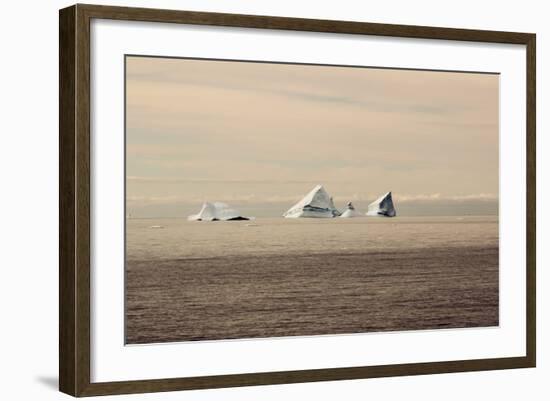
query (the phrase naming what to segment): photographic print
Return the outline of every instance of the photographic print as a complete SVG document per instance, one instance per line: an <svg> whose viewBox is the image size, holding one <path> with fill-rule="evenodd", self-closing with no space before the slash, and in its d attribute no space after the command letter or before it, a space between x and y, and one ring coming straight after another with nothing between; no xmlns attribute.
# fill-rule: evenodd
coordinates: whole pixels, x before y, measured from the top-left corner
<svg viewBox="0 0 550 401"><path fill-rule="evenodd" d="M125 60L126 178L125 343L138 344L186 341L327 335L416 330L454 329L499 326L499 74L344 66L137 56L128 55Z"/></svg>

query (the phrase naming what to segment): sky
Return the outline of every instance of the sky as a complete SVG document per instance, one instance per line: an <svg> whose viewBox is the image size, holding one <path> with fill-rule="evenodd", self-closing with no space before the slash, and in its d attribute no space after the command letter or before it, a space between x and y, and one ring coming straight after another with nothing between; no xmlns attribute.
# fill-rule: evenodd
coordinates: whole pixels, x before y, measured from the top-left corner
<svg viewBox="0 0 550 401"><path fill-rule="evenodd" d="M222 201L256 216L279 216L319 183L324 185L340 209L350 200L361 210L383 193L392 191L397 210L411 214L477 215L498 213L499 164L499 75L487 74L245 62L127 56L126 61L126 183L127 212L136 217L181 217L198 211L203 201Z"/></svg>

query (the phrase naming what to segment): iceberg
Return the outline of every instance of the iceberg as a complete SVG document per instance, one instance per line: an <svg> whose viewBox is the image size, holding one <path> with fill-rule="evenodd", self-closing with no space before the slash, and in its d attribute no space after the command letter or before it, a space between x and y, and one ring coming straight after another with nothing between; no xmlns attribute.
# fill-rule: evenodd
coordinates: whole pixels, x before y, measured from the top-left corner
<svg viewBox="0 0 550 401"><path fill-rule="evenodd" d="M363 217L364 215L355 209L354 205L350 202L348 202L346 210L339 216L342 218L348 218Z"/></svg>
<svg viewBox="0 0 550 401"><path fill-rule="evenodd" d="M339 216L340 212L336 208L332 198L324 188L322 185L318 185L312 190L301 200L293 206L286 212L282 215L286 218L331 218Z"/></svg>
<svg viewBox="0 0 550 401"><path fill-rule="evenodd" d="M250 220L250 218L242 216L238 211L232 208L228 205L224 203L218 202L211 203L206 201L198 214L188 216L188 221L222 221L245 220Z"/></svg>
<svg viewBox="0 0 550 401"><path fill-rule="evenodd" d="M388 192L377 199L368 206L368 210L366 214L368 216L373 216L394 217L396 216L396 212L393 204L391 192Z"/></svg>

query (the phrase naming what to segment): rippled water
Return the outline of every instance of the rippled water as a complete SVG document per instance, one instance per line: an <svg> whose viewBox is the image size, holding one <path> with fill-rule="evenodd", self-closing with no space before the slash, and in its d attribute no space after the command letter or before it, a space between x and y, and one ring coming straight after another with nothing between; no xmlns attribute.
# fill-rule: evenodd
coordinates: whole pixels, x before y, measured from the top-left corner
<svg viewBox="0 0 550 401"><path fill-rule="evenodd" d="M360 251L477 245L498 245L498 218L493 216L486 217L417 217L334 219L299 219L267 218L245 221L190 222L183 219L131 219L127 221L127 260L186 258L197 258L234 255L259 255L285 253L351 251ZM163 228L150 228L157 226Z"/></svg>
<svg viewBox="0 0 550 401"><path fill-rule="evenodd" d="M251 221L211 222L190 222L178 219L129 219L127 225L126 302L126 335L128 343L139 343L232 338L349 333L376 331L493 326L498 324L498 221L496 217L399 217L395 218L321 219L259 219Z"/></svg>

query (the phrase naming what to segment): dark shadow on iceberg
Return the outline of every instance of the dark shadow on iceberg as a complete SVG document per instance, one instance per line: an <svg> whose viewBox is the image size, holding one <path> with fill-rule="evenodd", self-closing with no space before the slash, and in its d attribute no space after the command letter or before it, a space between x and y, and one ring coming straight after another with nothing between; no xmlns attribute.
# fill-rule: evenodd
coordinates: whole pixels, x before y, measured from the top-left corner
<svg viewBox="0 0 550 401"><path fill-rule="evenodd" d="M396 211L393 204L392 195L390 191L377 199L368 206L367 216L393 217L397 216L396 215Z"/></svg>

